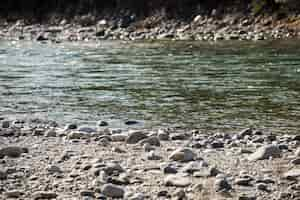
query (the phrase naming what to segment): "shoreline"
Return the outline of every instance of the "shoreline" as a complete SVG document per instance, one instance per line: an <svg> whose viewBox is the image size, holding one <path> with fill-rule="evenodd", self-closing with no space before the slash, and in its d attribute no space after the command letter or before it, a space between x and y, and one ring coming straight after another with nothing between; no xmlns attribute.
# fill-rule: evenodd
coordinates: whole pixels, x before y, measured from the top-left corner
<svg viewBox="0 0 300 200"><path fill-rule="evenodd" d="M108 40L123 40L127 41L134 40L168 40L191 41L202 41L243 40L248 41L267 40L292 39L300 37L300 18L298 15L286 17L282 19L278 19L274 16L250 16L237 13L233 14L226 14L219 16L211 15L197 15L189 20L174 19L166 17L162 13L139 19L135 19L134 15L120 18L102 18L89 15L76 16L71 21L64 18L55 18L41 24L37 23L25 23L25 19L20 19L13 22L9 22L4 18L0 19L2 22L0 28L0 40L27 40L60 42L69 41L85 41Z"/></svg>
<svg viewBox="0 0 300 200"><path fill-rule="evenodd" d="M248 128L227 133L218 132L208 133L204 131L194 130L165 128L157 129L147 129L115 130L106 128L106 122L100 122L93 127L74 124L67 124L63 127L53 123L36 122L31 124L21 120L11 121L2 118L0 132L0 180L0 199L128 199L132 200L153 199L236 199L240 200L287 199L299 199L299 194L300 160L300 135L285 134L279 135Z"/></svg>

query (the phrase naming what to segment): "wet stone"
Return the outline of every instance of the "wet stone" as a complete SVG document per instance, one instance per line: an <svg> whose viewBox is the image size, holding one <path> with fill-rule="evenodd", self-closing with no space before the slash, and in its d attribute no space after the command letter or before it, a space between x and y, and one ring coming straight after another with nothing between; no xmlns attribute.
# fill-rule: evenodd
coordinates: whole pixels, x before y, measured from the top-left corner
<svg viewBox="0 0 300 200"><path fill-rule="evenodd" d="M130 132L129 133L129 134L126 140L126 143L129 144L135 144L144 139L148 137L144 132L140 131L132 131Z"/></svg>

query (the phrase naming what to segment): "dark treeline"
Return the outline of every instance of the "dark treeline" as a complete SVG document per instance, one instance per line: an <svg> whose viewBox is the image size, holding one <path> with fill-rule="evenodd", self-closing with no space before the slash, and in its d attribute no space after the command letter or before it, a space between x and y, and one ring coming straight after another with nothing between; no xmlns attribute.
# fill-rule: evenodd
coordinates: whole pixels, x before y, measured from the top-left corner
<svg viewBox="0 0 300 200"><path fill-rule="evenodd" d="M110 10L118 13L121 10L128 10L138 15L147 15L155 10L164 8L171 15L186 16L186 15L190 16L199 11L210 13L212 9L216 9L222 12L226 12L226 8L231 8L227 10L232 11L232 7L236 7L236 10L240 9L244 12L260 12L263 10L267 10L272 11L277 9L284 3L290 2L295 0L1 0L0 5L0 12L2 16L7 17L13 14L15 15L24 16L29 15L37 17L42 17L54 12L69 16L88 13L96 15L104 10ZM295 8L295 4L293 4L293 8Z"/></svg>

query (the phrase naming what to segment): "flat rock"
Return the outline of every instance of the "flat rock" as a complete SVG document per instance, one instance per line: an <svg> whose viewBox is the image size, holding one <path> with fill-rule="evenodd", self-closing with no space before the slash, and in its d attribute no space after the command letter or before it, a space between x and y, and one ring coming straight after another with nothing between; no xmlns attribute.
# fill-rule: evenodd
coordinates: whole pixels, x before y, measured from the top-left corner
<svg viewBox="0 0 300 200"><path fill-rule="evenodd" d="M32 196L32 197L34 200L47 199L55 199L57 196L58 195L54 192L40 191L35 192Z"/></svg>
<svg viewBox="0 0 300 200"><path fill-rule="evenodd" d="M115 198L123 198L123 197L125 193L124 189L122 187L112 184L104 184L102 188L102 192L105 196Z"/></svg>
<svg viewBox="0 0 300 200"><path fill-rule="evenodd" d="M187 148L181 148L179 149L178 149L172 152L170 156L169 157L170 160L183 162L187 162L195 160L196 156L196 155L191 149Z"/></svg>
<svg viewBox="0 0 300 200"><path fill-rule="evenodd" d="M136 144L140 141L148 137L149 136L145 135L147 134L141 131L130 131L127 138L126 139L126 143L129 144Z"/></svg>
<svg viewBox="0 0 300 200"><path fill-rule="evenodd" d="M268 159L271 157L273 158L277 158L281 156L281 151L278 146L274 145L268 145L266 146L260 147L257 151L249 155L248 160L250 161L254 161Z"/></svg>
<svg viewBox="0 0 300 200"><path fill-rule="evenodd" d="M289 170L289 171L283 174L284 178L292 180L297 179L299 176L300 178L300 169L291 169L293 170Z"/></svg>
<svg viewBox="0 0 300 200"><path fill-rule="evenodd" d="M20 157L22 153L28 153L28 149L26 148L14 146L10 146L12 147L5 147L1 149L0 150L0 159L4 157L5 156L9 157L14 158Z"/></svg>
<svg viewBox="0 0 300 200"><path fill-rule="evenodd" d="M179 175L168 175L164 180L165 185L168 186L182 187L186 187L190 185L191 183L189 178L187 177L183 177Z"/></svg>

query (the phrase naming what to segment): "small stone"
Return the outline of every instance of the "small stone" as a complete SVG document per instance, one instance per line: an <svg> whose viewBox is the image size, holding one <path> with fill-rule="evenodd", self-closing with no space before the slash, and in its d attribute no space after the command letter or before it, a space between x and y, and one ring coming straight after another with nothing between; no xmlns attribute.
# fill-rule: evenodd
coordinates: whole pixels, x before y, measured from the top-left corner
<svg viewBox="0 0 300 200"><path fill-rule="evenodd" d="M0 149L0 159L1 159L5 156L9 157L14 158L20 157L22 153L28 153L28 149L26 148L19 147L15 146L10 146L12 147L7 147Z"/></svg>
<svg viewBox="0 0 300 200"><path fill-rule="evenodd" d="M85 137L86 134L85 134L81 132L75 131L70 132L67 136L67 139L72 140L80 139L84 137Z"/></svg>
<svg viewBox="0 0 300 200"><path fill-rule="evenodd" d="M295 165L300 165L300 158L296 158L296 159L291 160L291 163Z"/></svg>
<svg viewBox="0 0 300 200"><path fill-rule="evenodd" d="M35 192L32 196L34 200L49 199L47 200L51 199L55 199L57 196L58 195L54 192L40 191L36 191L38 192Z"/></svg>
<svg viewBox="0 0 300 200"><path fill-rule="evenodd" d="M267 184L262 183L258 183L256 186L257 189L263 191L268 191L268 187Z"/></svg>
<svg viewBox="0 0 300 200"><path fill-rule="evenodd" d="M238 200L255 200L258 198L255 196L242 195L238 197Z"/></svg>
<svg viewBox="0 0 300 200"><path fill-rule="evenodd" d="M171 155L169 157L170 160L183 162L187 162L195 160L196 155L193 151L188 148L182 148L178 149L171 153Z"/></svg>
<svg viewBox="0 0 300 200"><path fill-rule="evenodd" d="M10 126L10 121L6 120L4 121L2 121L2 128L9 128Z"/></svg>
<svg viewBox="0 0 300 200"><path fill-rule="evenodd" d="M163 169L164 174L176 174L178 172L176 168L177 167L173 167L175 166L168 164L170 165L165 166Z"/></svg>
<svg viewBox="0 0 300 200"><path fill-rule="evenodd" d="M101 127L110 125L107 123L109 122L104 121L100 120L102 121L97 122L97 125Z"/></svg>
<svg viewBox="0 0 300 200"><path fill-rule="evenodd" d="M113 184L105 184L102 188L102 192L105 196L115 198L123 198L125 192L123 188Z"/></svg>
<svg viewBox="0 0 300 200"><path fill-rule="evenodd" d="M7 177L7 172L2 170L0 170L0 180L5 180Z"/></svg>
<svg viewBox="0 0 300 200"><path fill-rule="evenodd" d="M217 149L218 148L224 148L224 143L221 141L215 141L210 144L211 148Z"/></svg>
<svg viewBox="0 0 300 200"><path fill-rule="evenodd" d="M171 140L185 140L189 138L189 136L184 133L176 133L171 135Z"/></svg>
<svg viewBox="0 0 300 200"><path fill-rule="evenodd" d="M128 136L126 140L126 143L129 144L135 144L144 139L148 137L144 132L140 131L130 131Z"/></svg>
<svg viewBox="0 0 300 200"><path fill-rule="evenodd" d="M169 139L169 133L168 133L165 131L161 129L158 130L158 135L157 133L159 140L164 141L170 140Z"/></svg>
<svg viewBox="0 0 300 200"><path fill-rule="evenodd" d="M131 120L129 120L125 122L125 125L131 126L132 125L136 125L140 123L137 121Z"/></svg>
<svg viewBox="0 0 300 200"><path fill-rule="evenodd" d="M53 173L51 174L58 173L62 173L62 171L59 167L55 165L52 165L47 168L48 172Z"/></svg>
<svg viewBox="0 0 300 200"><path fill-rule="evenodd" d="M194 162L190 162L180 170L183 172L184 172L192 174L195 172L199 171L204 168L203 161L192 161Z"/></svg>
<svg viewBox="0 0 300 200"><path fill-rule="evenodd" d="M300 169L293 169L287 172L283 175L284 177L285 178L290 180L294 180L300 177Z"/></svg>
<svg viewBox="0 0 300 200"><path fill-rule="evenodd" d="M80 196L84 196L95 197L95 193L93 191L87 190L83 190L80 192Z"/></svg>
<svg viewBox="0 0 300 200"><path fill-rule="evenodd" d="M191 183L189 178L177 175L168 175L164 180L165 185L168 186L182 187L186 187L190 185Z"/></svg>
<svg viewBox="0 0 300 200"><path fill-rule="evenodd" d="M140 141L140 145L141 143L142 145L147 143L153 146L160 146L160 141L158 137L154 136L150 137L144 139Z"/></svg>
<svg viewBox="0 0 300 200"><path fill-rule="evenodd" d="M220 177L222 178L217 177L215 181L214 186L216 192L224 192L228 191L232 189L232 187L229 183L225 177Z"/></svg>
<svg viewBox="0 0 300 200"><path fill-rule="evenodd" d="M65 130L73 130L77 129L78 125L77 127L77 124L73 123L66 125Z"/></svg>
<svg viewBox="0 0 300 200"><path fill-rule="evenodd" d="M158 160L162 159L162 157L157 155L156 155L154 151L150 151L147 155L147 159L150 160Z"/></svg>
<svg viewBox="0 0 300 200"><path fill-rule="evenodd" d="M95 133L97 130L95 128L83 126L81 127L80 128L79 126L78 131L86 133Z"/></svg>
<svg viewBox="0 0 300 200"><path fill-rule="evenodd" d="M271 157L273 158L277 158L281 156L281 150L277 147L279 146L273 145L269 145L261 147L257 150L257 151L249 155L248 160L250 161L254 161L268 159Z"/></svg>
<svg viewBox="0 0 300 200"><path fill-rule="evenodd" d="M126 140L127 136L126 134L115 134L111 135L111 138L113 142L124 142Z"/></svg>
<svg viewBox="0 0 300 200"><path fill-rule="evenodd" d="M52 129L48 130L47 130L44 135L46 137L56 137L57 135L56 131Z"/></svg>
<svg viewBox="0 0 300 200"><path fill-rule="evenodd" d="M37 41L45 41L50 39L45 35L47 34L44 33L39 33L35 39Z"/></svg>
<svg viewBox="0 0 300 200"><path fill-rule="evenodd" d="M104 167L103 171L104 170L106 174L111 175L115 173L120 173L124 172L124 169L117 163L109 163Z"/></svg>
<svg viewBox="0 0 300 200"><path fill-rule="evenodd" d="M112 150L117 153L125 153L127 152L123 149L119 147L113 147Z"/></svg>
<svg viewBox="0 0 300 200"><path fill-rule="evenodd" d="M138 193L134 194L126 198L128 200L142 200L146 199L145 195L141 193Z"/></svg>
<svg viewBox="0 0 300 200"><path fill-rule="evenodd" d="M239 178L235 180L235 184L241 186L251 186L251 183L249 183L253 180L250 178Z"/></svg>

